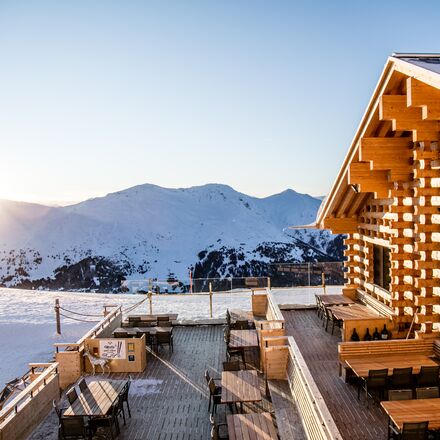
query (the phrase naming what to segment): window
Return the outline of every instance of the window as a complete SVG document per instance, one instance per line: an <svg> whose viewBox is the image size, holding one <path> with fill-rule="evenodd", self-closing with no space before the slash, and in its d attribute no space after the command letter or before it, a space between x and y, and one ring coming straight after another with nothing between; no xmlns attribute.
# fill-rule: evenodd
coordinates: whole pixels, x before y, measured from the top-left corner
<svg viewBox="0 0 440 440"><path fill-rule="evenodd" d="M390 252L389 248L382 246L377 245L373 245L374 269L374 284L375 284L389 291L390 281Z"/></svg>

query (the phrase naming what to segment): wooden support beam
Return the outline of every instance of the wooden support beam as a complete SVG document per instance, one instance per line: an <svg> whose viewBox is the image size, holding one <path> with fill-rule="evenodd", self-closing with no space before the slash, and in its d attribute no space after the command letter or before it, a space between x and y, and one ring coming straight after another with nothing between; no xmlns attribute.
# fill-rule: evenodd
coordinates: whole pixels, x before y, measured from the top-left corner
<svg viewBox="0 0 440 440"><path fill-rule="evenodd" d="M344 215L346 215L347 210L355 198L356 192L349 186L345 192L336 211L336 217L340 217Z"/></svg>
<svg viewBox="0 0 440 440"><path fill-rule="evenodd" d="M359 153L360 161L370 161L372 170L390 170L390 181L407 180L411 172L412 152L412 138L402 137L400 138L362 138L360 142Z"/></svg>
<svg viewBox="0 0 440 440"><path fill-rule="evenodd" d="M420 107L407 107L407 95L383 95L380 100L379 107L379 116L381 120L392 120L392 131L412 131L412 141L431 141L438 140L440 130L438 121L434 120L422 120L422 111Z"/></svg>
<svg viewBox="0 0 440 440"><path fill-rule="evenodd" d="M374 192L377 198L384 198L388 197L388 193L391 188L391 184L388 180L388 171L380 171L372 170L370 162L358 162L356 163L352 163L349 168L348 180L349 184L358 185L359 192Z"/></svg>
<svg viewBox="0 0 440 440"><path fill-rule="evenodd" d="M324 229L330 229L333 233L337 234L344 233L354 233L358 232L358 222L357 218L324 218Z"/></svg>
<svg viewBox="0 0 440 440"><path fill-rule="evenodd" d="M440 119L440 91L437 89L427 84L410 77L407 80L407 107L421 107L422 111L422 120L430 119L433 120Z"/></svg>

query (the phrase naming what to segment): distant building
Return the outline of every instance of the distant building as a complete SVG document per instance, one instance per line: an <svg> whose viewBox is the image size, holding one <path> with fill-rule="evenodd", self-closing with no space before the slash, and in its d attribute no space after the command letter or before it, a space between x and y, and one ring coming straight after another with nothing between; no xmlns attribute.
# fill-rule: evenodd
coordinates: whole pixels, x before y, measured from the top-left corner
<svg viewBox="0 0 440 440"><path fill-rule="evenodd" d="M348 235L345 241L346 293L365 296L365 301L393 318L395 336L405 336L413 322L417 337L438 336L440 317L440 266L439 262L440 240L440 161L438 149L440 112L440 54L395 54L388 59L341 169L327 197L323 202L317 217L317 227Z"/></svg>

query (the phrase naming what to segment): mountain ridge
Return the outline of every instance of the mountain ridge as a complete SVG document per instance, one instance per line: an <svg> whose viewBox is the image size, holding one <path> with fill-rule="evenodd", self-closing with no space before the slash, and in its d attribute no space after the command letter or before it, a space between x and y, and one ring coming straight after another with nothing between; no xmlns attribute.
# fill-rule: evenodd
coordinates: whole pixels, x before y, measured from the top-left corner
<svg viewBox="0 0 440 440"><path fill-rule="evenodd" d="M90 272L87 265L97 266L92 261L106 264L119 274L116 280L152 277L166 278L172 276L181 279L188 277L190 268L198 268L199 274L219 277L252 272L257 265L259 273L266 270L276 257L266 243L271 243L280 258L298 262L322 258L317 249L325 256L327 247L336 239L325 231L297 230L286 234L284 230L287 226L308 224L314 220L321 200L289 189L273 195L261 198L245 195L224 184L209 184L187 188L165 188L152 184L143 184L64 207L52 207L24 202L0 202L2 217L0 223L0 283L6 286L25 286L37 287L51 285L58 279L57 285L71 278L70 272ZM77 285L87 288L106 285L105 274L89 275L86 281L77 280ZM211 258L215 251L215 262L207 270L206 261ZM329 258L337 259L333 245ZM8 210L3 209L6 203L11 217L7 218Z"/></svg>

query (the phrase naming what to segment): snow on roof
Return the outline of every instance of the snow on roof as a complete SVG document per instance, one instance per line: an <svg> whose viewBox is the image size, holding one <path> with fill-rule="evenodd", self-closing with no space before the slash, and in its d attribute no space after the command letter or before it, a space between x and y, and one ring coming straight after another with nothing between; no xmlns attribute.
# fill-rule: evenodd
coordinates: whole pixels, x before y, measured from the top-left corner
<svg viewBox="0 0 440 440"><path fill-rule="evenodd" d="M392 56L401 60L422 68L429 70L435 73L440 74L440 54L431 53L421 54L398 53L392 54Z"/></svg>

